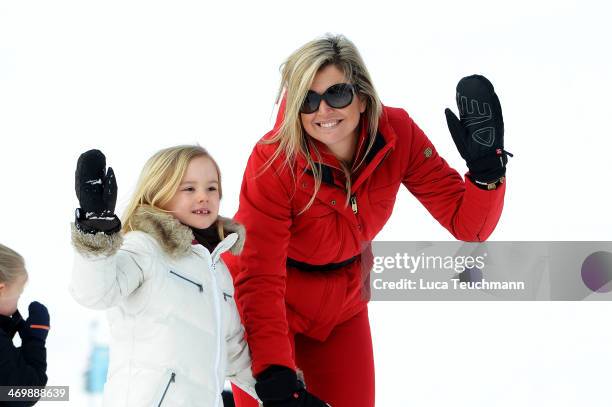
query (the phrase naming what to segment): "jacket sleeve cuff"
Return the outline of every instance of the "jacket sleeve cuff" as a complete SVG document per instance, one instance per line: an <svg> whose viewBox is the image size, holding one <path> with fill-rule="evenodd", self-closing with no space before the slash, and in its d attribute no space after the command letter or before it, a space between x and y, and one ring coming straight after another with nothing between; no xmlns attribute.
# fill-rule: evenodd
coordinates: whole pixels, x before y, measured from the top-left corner
<svg viewBox="0 0 612 407"><path fill-rule="evenodd" d="M464 197L464 202L472 208L472 213L480 215L473 217L469 227L464 223L462 228L455 228L455 237L460 240L475 242L482 242L487 240L494 230L501 216L504 200L506 186L505 182L495 189L489 190L483 190L470 181L466 181L466 189Z"/></svg>
<svg viewBox="0 0 612 407"><path fill-rule="evenodd" d="M115 254L121 246L123 241L123 236L121 232L119 232L108 235L103 232L92 234L82 232L77 229L75 224L71 222L71 229L72 243L75 248L80 254L88 257L103 256L109 256Z"/></svg>

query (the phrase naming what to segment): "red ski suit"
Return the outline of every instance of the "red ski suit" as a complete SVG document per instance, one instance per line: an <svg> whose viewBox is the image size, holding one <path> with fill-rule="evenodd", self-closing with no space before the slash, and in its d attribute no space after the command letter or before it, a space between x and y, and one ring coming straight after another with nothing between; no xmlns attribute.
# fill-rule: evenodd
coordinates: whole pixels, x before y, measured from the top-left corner
<svg viewBox="0 0 612 407"><path fill-rule="evenodd" d="M245 327L252 356L252 368L255 376L270 365L282 365L292 368L302 359L324 366L331 360L314 361L306 355L294 355L295 333L321 343L331 340L335 328L365 313L365 331L356 335L370 335L367 319L367 299L362 294L362 286L367 277L361 270L361 256L367 256L368 246L390 217L399 188L403 184L456 239L467 241L485 241L493 231L502 212L505 184L492 191L481 190L465 177L467 182L439 156L429 139L403 109L384 107L379 121L377 138L363 165L352 175L351 204L347 205L344 179L337 160L324 145L315 141L322 156L320 164L323 181L312 206L299 215L312 196L314 179L304 157L298 155L294 169L284 165L285 156L281 154L266 171L261 172L278 145L257 143L248 161L241 188L239 209L234 218L246 227L247 237L241 257L225 258L234 278L237 301ZM356 158L357 163L363 155L367 145L366 123L361 123ZM316 393L305 370L307 387L334 407L343 406L341 394L335 400L325 399L325 395ZM275 128L262 138L269 139L281 123L284 106L281 105ZM343 371L360 370L358 366L342 366ZM338 268L338 264L356 257L351 263ZM366 398L373 400L373 388ZM350 347L350 334L345 344ZM370 374L373 384L373 363ZM345 379L340 374L336 381ZM316 270L305 271L309 266Z"/></svg>

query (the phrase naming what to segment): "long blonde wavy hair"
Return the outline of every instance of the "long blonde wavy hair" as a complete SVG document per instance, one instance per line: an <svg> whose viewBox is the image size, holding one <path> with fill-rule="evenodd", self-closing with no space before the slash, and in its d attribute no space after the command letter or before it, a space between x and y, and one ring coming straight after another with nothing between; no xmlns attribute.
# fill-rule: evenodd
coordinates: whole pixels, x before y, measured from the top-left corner
<svg viewBox="0 0 612 407"><path fill-rule="evenodd" d="M268 144L279 143L277 150L263 168L264 172L280 154L284 152L286 164L292 167L298 154L303 154L313 173L315 181L314 192L310 200L300 213L308 209L312 204L321 185L322 177L321 172L308 148L308 144L319 161L321 156L314 143L310 143L301 123L300 109L316 74L323 68L329 65L333 65L345 74L347 82L355 85L357 94L366 101L365 117L368 124L368 141L366 150L361 159L353 168L359 168L374 143L378 127L379 118L382 112L382 105L374 87L369 73L361 56L354 44L343 35L327 34L320 38L310 41L291 54L281 66L281 81L276 102L285 96L286 102L283 122L274 136L262 142ZM342 168L347 180L346 187L347 197L346 202L348 206L351 194L351 170L346 164L341 162Z"/></svg>
<svg viewBox="0 0 612 407"><path fill-rule="evenodd" d="M160 150L147 161L141 173L134 193L124 213L122 221L123 225L122 229L124 233L134 230L133 216L138 208L147 206L168 213L164 208L175 195L190 162L194 158L203 156L209 158L215 166L219 179L218 189L220 198L222 197L221 176L219 167L207 150L198 145L180 145ZM221 238L223 238L222 225L217 221L217 228Z"/></svg>

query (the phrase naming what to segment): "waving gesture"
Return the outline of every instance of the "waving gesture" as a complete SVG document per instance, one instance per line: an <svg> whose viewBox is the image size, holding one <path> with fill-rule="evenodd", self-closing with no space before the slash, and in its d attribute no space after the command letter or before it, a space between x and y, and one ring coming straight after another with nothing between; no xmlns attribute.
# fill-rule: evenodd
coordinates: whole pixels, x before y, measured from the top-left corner
<svg viewBox="0 0 612 407"><path fill-rule="evenodd" d="M480 187L486 189L495 189L496 184L503 182L507 160L507 155L513 155L504 150L504 125L501 107L499 100L490 81L483 76L476 75L463 78L458 84L456 96L460 117L459 119L448 107L445 111L448 127L459 152L466 161L472 180Z"/></svg>
<svg viewBox="0 0 612 407"><path fill-rule="evenodd" d="M80 206L76 213L76 227L84 233L93 233L102 232L111 234L120 230L121 224L118 218L114 213L117 196L117 185L115 176L111 166L106 171L106 158L100 150L89 150L79 157L75 174L75 190Z"/></svg>

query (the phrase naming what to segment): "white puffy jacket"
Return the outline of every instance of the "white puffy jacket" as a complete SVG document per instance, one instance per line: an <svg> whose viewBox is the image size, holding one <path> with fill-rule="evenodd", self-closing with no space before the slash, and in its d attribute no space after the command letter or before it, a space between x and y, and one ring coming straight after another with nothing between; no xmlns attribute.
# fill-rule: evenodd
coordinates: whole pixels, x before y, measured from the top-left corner
<svg viewBox="0 0 612 407"><path fill-rule="evenodd" d="M104 392L104 407L113 407L222 406L221 394L226 377L256 398L250 357L239 315L234 300L234 290L231 276L219 255L228 250L238 254L244 242L244 227L222 218L226 236L212 253L200 244L192 245L193 237L192 231L170 215L150 207L142 207L134 214L134 231L123 235L85 234L73 229L73 243L76 249L75 261L70 289L72 295L81 304L92 309L106 309L111 331L109 372Z"/></svg>

